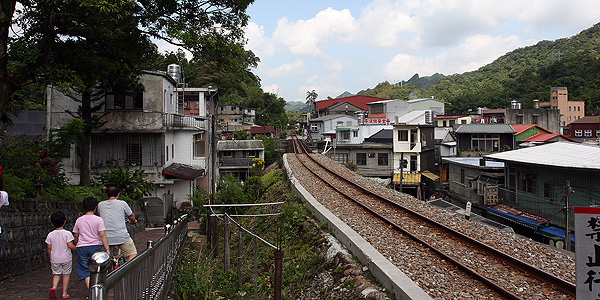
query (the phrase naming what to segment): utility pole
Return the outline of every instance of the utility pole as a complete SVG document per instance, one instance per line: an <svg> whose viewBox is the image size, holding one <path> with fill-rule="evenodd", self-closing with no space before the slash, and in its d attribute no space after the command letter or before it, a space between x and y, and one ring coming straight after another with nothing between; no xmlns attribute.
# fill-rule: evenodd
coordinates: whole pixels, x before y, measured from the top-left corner
<svg viewBox="0 0 600 300"><path fill-rule="evenodd" d="M566 250L570 251L571 247L570 230L570 220L569 216L570 206L570 194L574 192L570 185L570 181L568 179L566 182L565 193L565 197L566 201L565 206L565 247Z"/></svg>
<svg viewBox="0 0 600 300"><path fill-rule="evenodd" d="M218 90L209 87L208 92L209 96L210 130L209 138L210 148L210 173L208 182L210 185L210 192L209 205L214 203L216 188L215 180L216 176L216 163L217 149L216 145L217 141L216 136L216 119L217 117L216 104L218 100ZM212 222L207 222L208 241L216 247L219 238L216 236L216 227L217 225L216 218L211 217L212 208L207 209L207 220L212 220ZM215 228L211 228L213 225ZM215 254L216 256L216 249Z"/></svg>
<svg viewBox="0 0 600 300"><path fill-rule="evenodd" d="M401 153L400 168L400 187L399 191L402 192L403 188L403 169L404 159L403 152Z"/></svg>

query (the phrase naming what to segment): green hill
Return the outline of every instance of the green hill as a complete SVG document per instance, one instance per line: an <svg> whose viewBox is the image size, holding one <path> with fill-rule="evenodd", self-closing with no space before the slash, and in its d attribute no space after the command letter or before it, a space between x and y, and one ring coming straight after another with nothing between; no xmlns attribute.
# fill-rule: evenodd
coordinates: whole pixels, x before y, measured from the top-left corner
<svg viewBox="0 0 600 300"><path fill-rule="evenodd" d="M533 99L544 101L549 100L550 88L556 86L567 87L569 91L569 100L586 101L586 115L596 115L600 113L600 23L574 36L553 41L541 41L535 45L517 49L506 54L475 71L447 76L437 74L438 78L431 84L422 84L415 81L400 86L386 82L380 83L375 88L360 92L365 95L395 99L409 99L414 96L423 97L432 96L451 103L447 108L448 113L465 113L470 109L478 107L505 108L509 106L511 100L522 102L524 107L531 107Z"/></svg>

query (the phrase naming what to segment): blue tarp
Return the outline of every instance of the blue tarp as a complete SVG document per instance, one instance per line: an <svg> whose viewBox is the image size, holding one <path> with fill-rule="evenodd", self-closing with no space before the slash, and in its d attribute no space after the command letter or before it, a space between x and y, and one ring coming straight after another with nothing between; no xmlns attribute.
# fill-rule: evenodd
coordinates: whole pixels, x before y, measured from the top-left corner
<svg viewBox="0 0 600 300"><path fill-rule="evenodd" d="M565 234L565 229L556 226L550 225L545 227L541 227L536 230L536 233L540 233L541 234L545 233L545 235L552 235L564 240ZM571 232L571 241L575 243L575 234Z"/></svg>
<svg viewBox="0 0 600 300"><path fill-rule="evenodd" d="M491 208L489 208L489 212L491 212L491 213L509 220L520 224L533 229L537 229L540 225L545 224L533 219L521 216L510 214Z"/></svg>

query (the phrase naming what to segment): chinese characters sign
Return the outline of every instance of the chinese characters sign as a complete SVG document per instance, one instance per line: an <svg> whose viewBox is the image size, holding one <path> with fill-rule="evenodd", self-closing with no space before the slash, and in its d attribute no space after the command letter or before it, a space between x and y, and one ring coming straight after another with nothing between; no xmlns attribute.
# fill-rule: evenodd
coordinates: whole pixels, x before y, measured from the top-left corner
<svg viewBox="0 0 600 300"><path fill-rule="evenodd" d="M366 124L364 125L388 125L390 124L390 120L389 119L377 118L367 118L364 123Z"/></svg>
<svg viewBox="0 0 600 300"><path fill-rule="evenodd" d="M576 299L593 299L600 300L600 207L574 207L575 223L576 259Z"/></svg>

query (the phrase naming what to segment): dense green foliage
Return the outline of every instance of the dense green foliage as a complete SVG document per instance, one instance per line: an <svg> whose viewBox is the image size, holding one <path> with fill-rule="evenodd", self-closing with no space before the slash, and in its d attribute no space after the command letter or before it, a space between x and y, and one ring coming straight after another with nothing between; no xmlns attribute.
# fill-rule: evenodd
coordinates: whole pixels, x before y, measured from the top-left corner
<svg viewBox="0 0 600 300"><path fill-rule="evenodd" d="M278 217L234 218L244 227L280 248L284 252L283 267L283 288L282 295L284 299L295 299L302 295L308 280L316 274L324 264L323 258L319 255L319 248L323 241L316 225L310 226L308 220L309 212L290 189L285 174L280 170L274 170L261 178L255 177L264 189L256 202L271 202L282 201L286 203L276 208L271 206L257 207L248 210L246 214L262 214L280 212ZM215 259L206 245L199 249L189 245L186 249L175 276L174 286L179 299L245 299L253 297L253 262L254 240L250 235L244 234L242 242L243 247L243 283L241 289L238 288L237 277L237 262L234 258L240 242L237 226L232 225L231 240L232 265L228 272L223 269L223 251L219 251L220 256ZM274 266L274 250L258 241L258 299L270 299L273 294ZM246 199L253 198L256 191L252 188L240 190L239 183L226 181L235 185L232 190L244 193ZM218 247L223 245L222 236ZM219 227L219 233L223 233L223 228ZM222 191L230 188L222 186Z"/></svg>
<svg viewBox="0 0 600 300"><path fill-rule="evenodd" d="M102 174L98 175L99 182L106 187L114 186L119 188L121 192L121 196L124 198L128 198L137 203L142 203L143 196L151 195L148 193L154 189L154 184L146 180L147 175L141 168L119 167L114 168L107 168L107 172Z"/></svg>
<svg viewBox="0 0 600 300"><path fill-rule="evenodd" d="M447 113L465 113L478 107L499 108L508 108L512 99L522 103L524 108L532 108L533 100L548 101L551 87L567 87L569 91L569 100L586 102L586 115L600 113L600 23L592 27L575 36L554 41L542 41L532 46L517 49L508 53L476 71L441 77L424 88L408 84L401 86L384 82L379 84L373 89L361 92L361 94L392 99L403 99L432 97L452 103L447 108Z"/></svg>

